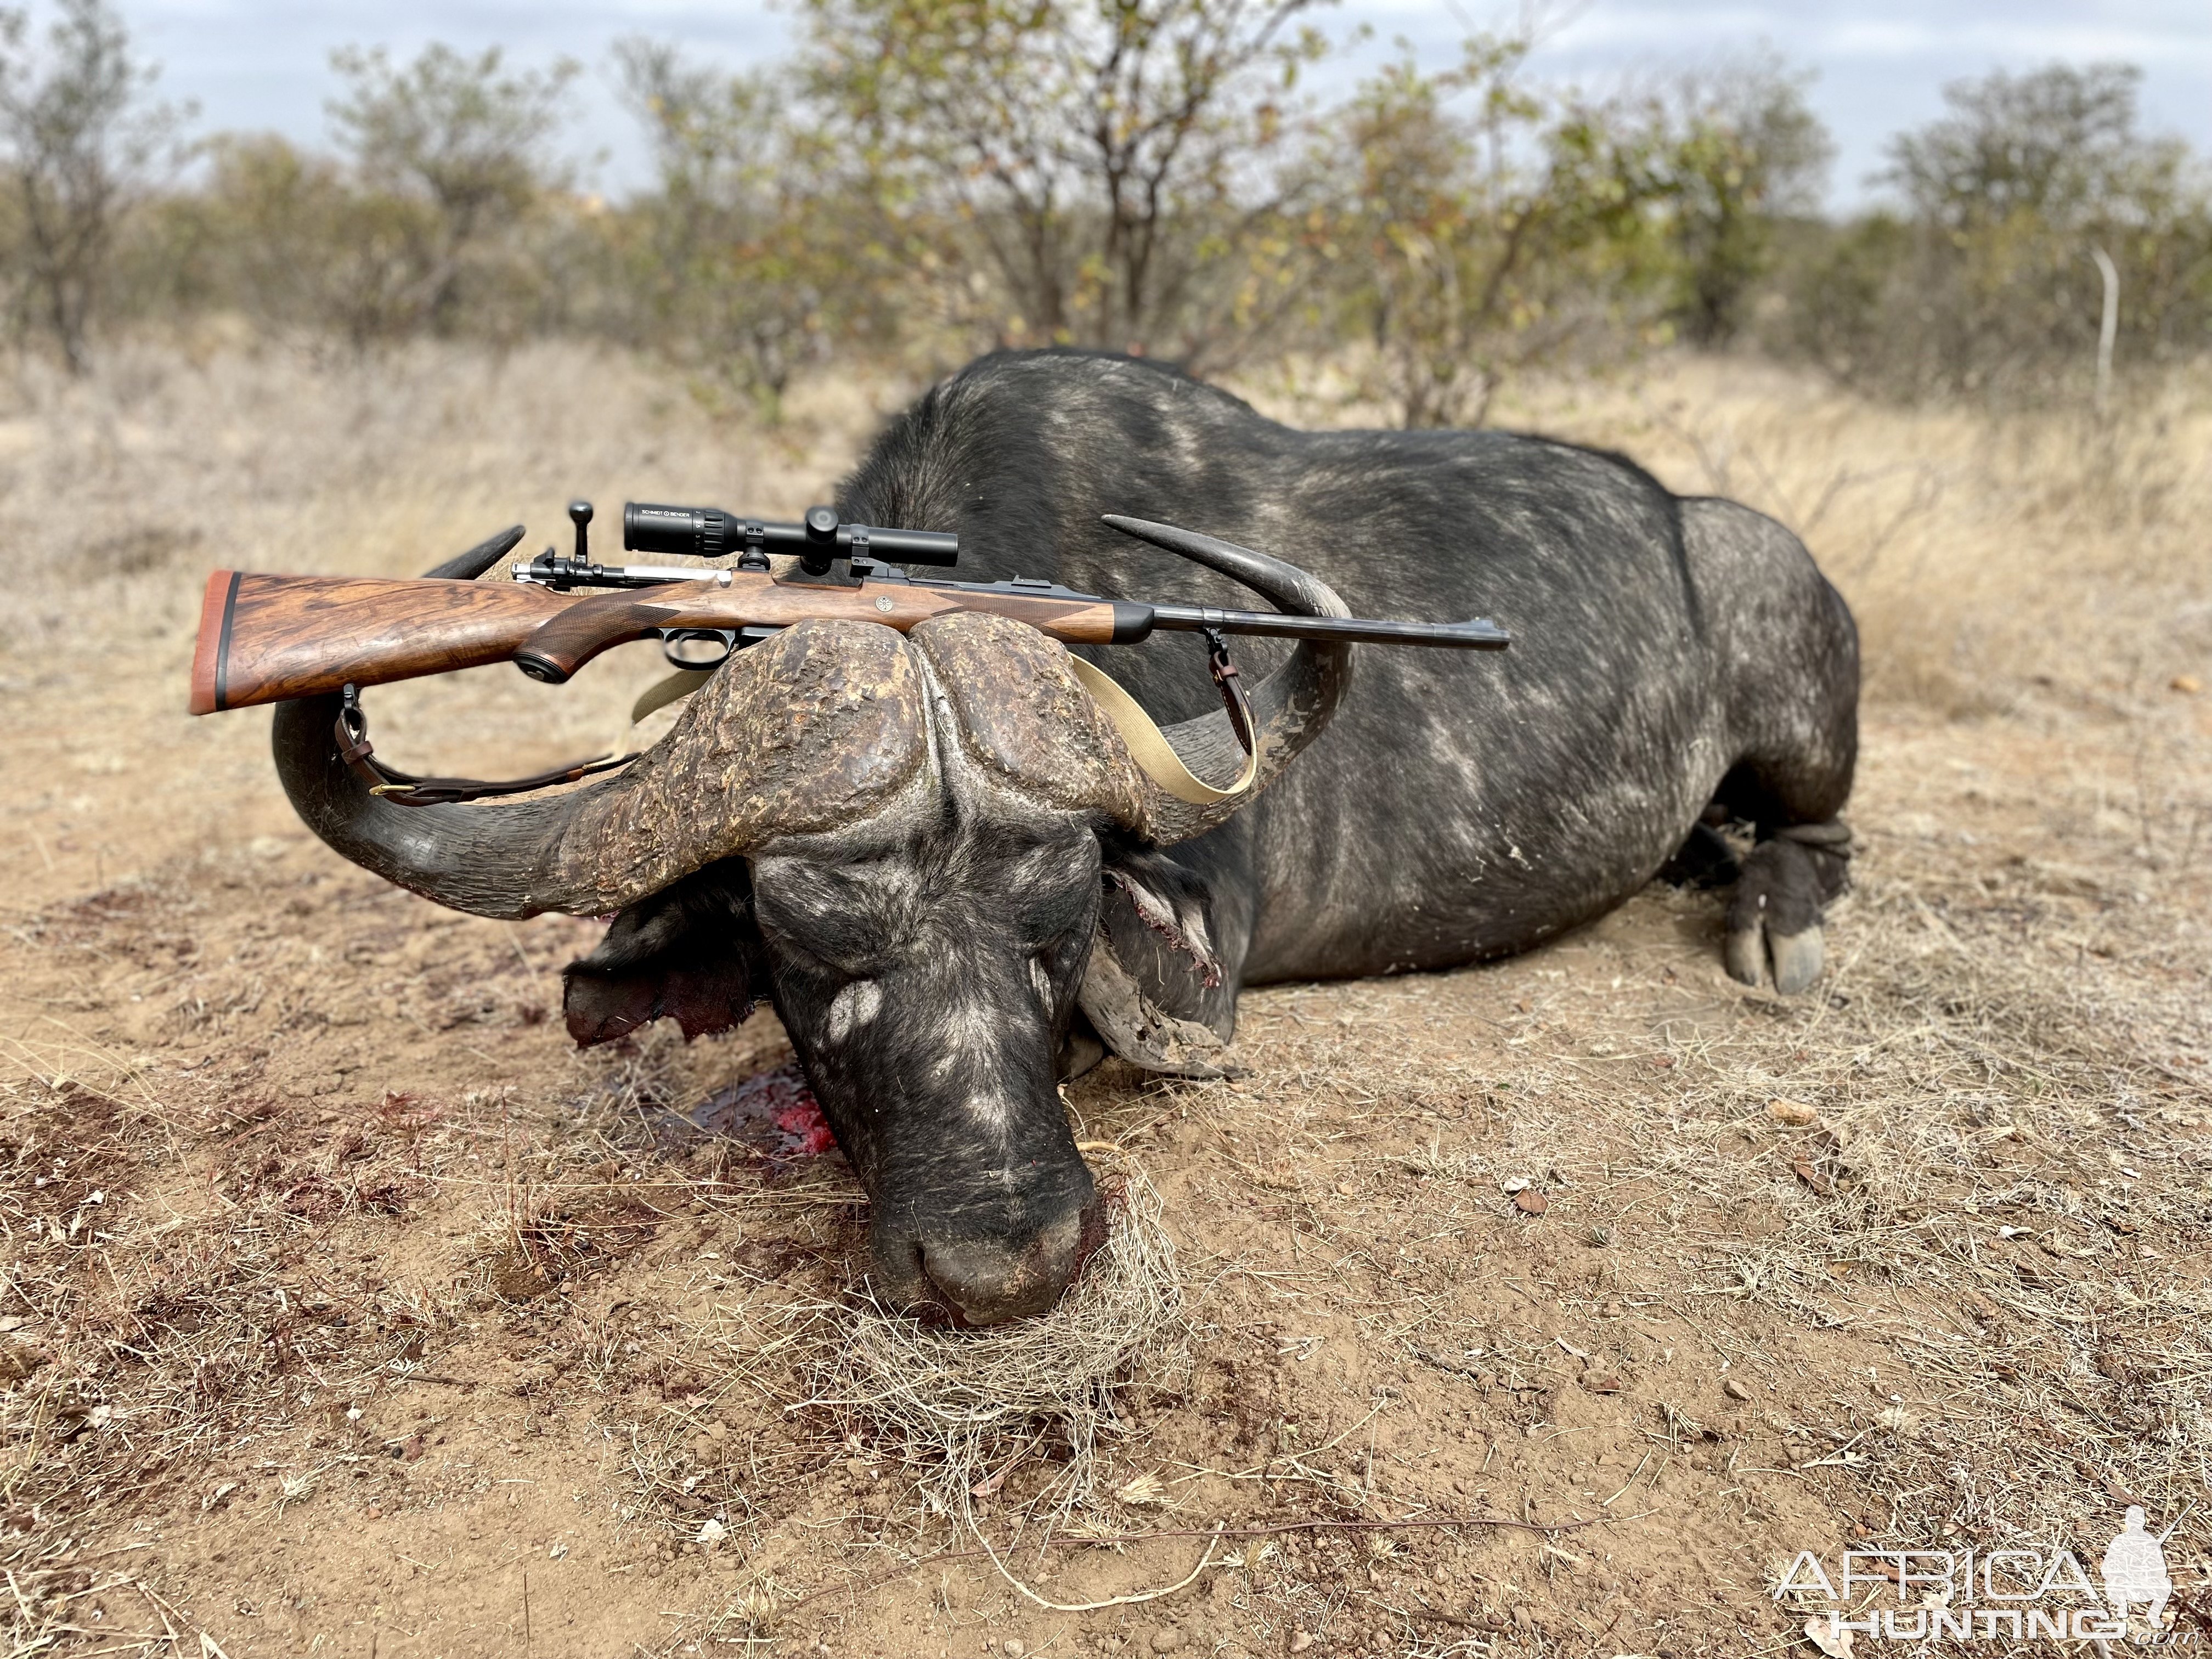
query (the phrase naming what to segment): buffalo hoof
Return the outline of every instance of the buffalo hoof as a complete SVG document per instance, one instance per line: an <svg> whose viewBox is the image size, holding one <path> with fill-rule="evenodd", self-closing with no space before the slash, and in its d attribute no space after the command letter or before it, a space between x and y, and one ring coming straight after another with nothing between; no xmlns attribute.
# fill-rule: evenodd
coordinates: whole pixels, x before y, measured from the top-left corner
<svg viewBox="0 0 2212 1659"><path fill-rule="evenodd" d="M1773 988L1781 995L1796 995L1808 988L1819 976L1825 962L1823 932L1817 925L1787 935L1760 926L1729 934L1724 947L1725 965L1731 976L1745 985L1758 986L1767 981L1770 957Z"/></svg>
<svg viewBox="0 0 2212 1659"><path fill-rule="evenodd" d="M1727 913L1724 962L1729 975L1741 982L1757 987L1771 975L1775 990L1784 996L1802 994L1817 980L1824 963L1822 908L1846 884L1848 832L1839 824L1787 828L1756 846L1746 860Z"/></svg>
<svg viewBox="0 0 2212 1659"><path fill-rule="evenodd" d="M1819 977L1824 961L1823 932L1816 927L1795 934L1768 934L1768 946L1772 960L1775 988L1779 994L1794 995L1805 991Z"/></svg>
<svg viewBox="0 0 2212 1659"><path fill-rule="evenodd" d="M1766 969L1764 927L1754 927L1729 933L1724 944L1724 963L1730 976L1741 983L1756 987L1765 982Z"/></svg>

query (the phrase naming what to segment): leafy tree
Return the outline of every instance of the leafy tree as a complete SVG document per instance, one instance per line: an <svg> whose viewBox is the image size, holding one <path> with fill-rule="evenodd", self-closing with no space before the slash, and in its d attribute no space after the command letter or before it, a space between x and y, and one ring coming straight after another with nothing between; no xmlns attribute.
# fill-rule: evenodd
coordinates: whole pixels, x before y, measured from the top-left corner
<svg viewBox="0 0 2212 1659"><path fill-rule="evenodd" d="M429 279L442 231L434 204L419 196L367 187L331 158L307 154L275 134L220 137L212 147L210 174L199 204L215 245L221 249L218 279L243 308L264 324L332 331L357 349L413 332L437 317Z"/></svg>
<svg viewBox="0 0 2212 1659"><path fill-rule="evenodd" d="M456 331L471 279L495 284L501 274L490 269L500 241L569 179L550 144L565 123L564 97L580 68L564 58L545 70L505 71L497 47L471 58L434 43L405 68L395 67L383 49L344 48L332 54L332 68L349 82L348 94L327 107L357 187L369 199L349 229L367 238L356 264L364 281L356 315L357 332L397 331L422 323L440 332Z"/></svg>
<svg viewBox="0 0 2212 1659"><path fill-rule="evenodd" d="M1776 221L1784 216L1816 215L1833 143L1803 98L1807 76L1790 74L1775 58L1761 55L1681 78L1657 113L1668 135L1663 166L1669 180L1668 230L1679 263L1672 313L1686 337L1706 347L1724 343L1741 331L1748 295L1774 266Z"/></svg>
<svg viewBox="0 0 2212 1659"><path fill-rule="evenodd" d="M154 102L149 91L159 70L136 58L122 21L100 0L61 0L41 52L33 46L27 15L21 9L0 9L0 161L15 212L25 289L19 302L52 337L71 374L82 374L88 367L87 337L121 222L161 163L182 158L180 137L191 109Z"/></svg>
<svg viewBox="0 0 2212 1659"><path fill-rule="evenodd" d="M175 317L229 310L270 326L321 321L315 307L320 265L330 257L329 199L344 189L336 163L307 155L276 134L215 134L203 147L207 166L197 189L167 194L149 202L117 250L112 305L145 317Z"/></svg>
<svg viewBox="0 0 2212 1659"><path fill-rule="evenodd" d="M639 210L645 232L636 256L659 339L692 370L702 389L725 388L750 399L771 422L781 418L783 396L794 373L841 345L882 343L891 332L893 292L902 266L890 249L896 236L822 125L793 106L787 88L766 73L734 75L684 65L669 46L635 39L619 44L616 54L626 98L645 123L655 155L659 190Z"/></svg>
<svg viewBox="0 0 2212 1659"><path fill-rule="evenodd" d="M2122 205L2148 170L2160 169L2176 155L2173 142L2147 141L2136 131L2141 69L2128 64L2100 64L2081 67L2056 64L2021 76L1998 70L1978 81L1957 81L1944 89L1950 112L1918 131L1899 136L1889 146L1893 163L1883 177L1899 186L1917 217L1948 230L1966 231L2022 215L2054 228L2081 228Z"/></svg>
<svg viewBox="0 0 2212 1659"><path fill-rule="evenodd" d="M1899 189L1905 214L1872 216L1847 228L1800 275L1793 331L1797 343L1837 374L1874 390L1911 398L1966 394L2003 403L2075 397L2094 375L2105 289L2097 256L2109 259L2118 281L2118 357L2123 364L2203 351L2212 318L2212 185L2182 142L2143 133L2136 101L2141 73L2129 64L2052 65L2021 76L2002 71L1946 88L1946 114L1893 142L1885 180Z"/></svg>
<svg viewBox="0 0 2212 1659"><path fill-rule="evenodd" d="M1288 156L1300 71L1324 52L1323 37L1303 20L1322 0L805 0L807 66L814 90L863 137L881 194L918 230L934 232L940 258L994 277L1004 297L999 335L1008 341L1061 341L1197 357L1261 325L1268 311L1244 261L1281 258L1295 185L1277 158Z"/></svg>
<svg viewBox="0 0 2212 1659"><path fill-rule="evenodd" d="M1352 302L1376 347L1370 392L1392 404L1407 427L1478 424L1508 375L1585 349L1595 354L1615 344L1632 305L1661 271L1658 210L1668 189L1657 134L1632 110L1547 95L1525 77L1532 33L1470 38L1457 66L1427 74L1408 55L1362 84L1345 122L1342 147L1356 173L1333 191L1341 216L1337 240L1359 252Z"/></svg>

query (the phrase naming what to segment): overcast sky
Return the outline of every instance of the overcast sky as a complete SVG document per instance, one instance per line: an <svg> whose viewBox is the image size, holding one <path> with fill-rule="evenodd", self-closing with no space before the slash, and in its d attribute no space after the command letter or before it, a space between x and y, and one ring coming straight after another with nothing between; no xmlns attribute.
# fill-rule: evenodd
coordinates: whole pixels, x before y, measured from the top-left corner
<svg viewBox="0 0 2212 1659"><path fill-rule="evenodd" d="M1547 74L1594 86L1766 43L1818 75L1811 99L1839 144L1830 196L1838 207L1864 200L1887 136L1939 112L1943 83L1999 67L2029 68L2053 60L2127 59L2145 69L2144 109L2152 129L2179 132L2212 154L2212 0L1860 0L1818 5L1778 0L1592 0L1553 35L1539 63ZM325 139L329 50L342 44L387 45L403 57L434 39L471 48L499 44L519 63L541 63L566 53L587 65L573 139L579 154L604 153L594 178L611 194L640 180L643 155L633 125L614 102L605 69L609 43L629 33L672 40L732 68L778 57L788 39L787 9L751 0L117 0L137 40L162 66L165 93L198 100L203 129L273 129L312 144ZM1370 59L1402 35L1436 64L1449 60L1465 28L1511 15L1489 0L1343 0L1328 21L1371 26Z"/></svg>

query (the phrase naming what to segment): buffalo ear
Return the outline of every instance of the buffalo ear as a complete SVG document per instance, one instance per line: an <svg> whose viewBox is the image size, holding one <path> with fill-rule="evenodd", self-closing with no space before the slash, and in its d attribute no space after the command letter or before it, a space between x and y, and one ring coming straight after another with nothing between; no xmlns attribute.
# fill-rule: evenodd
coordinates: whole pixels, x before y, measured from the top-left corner
<svg viewBox="0 0 2212 1659"><path fill-rule="evenodd" d="M1235 992L1218 957L1208 926L1206 893L1196 878L1160 852L1138 852L1111 859L1105 866L1097 931L1077 1001L1101 1040L1119 1057L1151 1071L1200 1078L1224 1076L1225 1042L1234 1026Z"/></svg>
<svg viewBox="0 0 2212 1659"><path fill-rule="evenodd" d="M580 1048L614 1041L659 1018L674 1018L688 1039L733 1028L754 1008L756 986L763 982L763 954L752 915L749 876L741 859L714 863L619 912L597 949L564 969L564 1013L568 1031Z"/></svg>

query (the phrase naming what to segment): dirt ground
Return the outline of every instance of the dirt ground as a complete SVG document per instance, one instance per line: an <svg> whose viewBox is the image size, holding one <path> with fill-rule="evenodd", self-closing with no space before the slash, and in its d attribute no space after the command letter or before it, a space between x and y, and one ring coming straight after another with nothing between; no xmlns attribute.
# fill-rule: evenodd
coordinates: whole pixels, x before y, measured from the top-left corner
<svg viewBox="0 0 2212 1659"><path fill-rule="evenodd" d="M1693 366L1630 401L1563 400L1539 416L1631 447L1682 486L1797 491L1829 516L1812 544L1872 621L1855 891L1832 913L1830 972L1802 999L1745 991L1720 971L1717 899L1655 886L1600 923L1519 960L1449 974L1261 990L1244 999L1233 1082L1159 1082L1111 1062L1069 1091L1080 1132L1157 1184L1184 1287L1181 1331L1119 1389L1094 1503L1056 1528L1039 1518L1057 1453L1036 1443L975 1485L972 1533L925 1502L926 1470L863 1409L821 1398L819 1364L864 1257L864 1205L839 1156L780 1156L694 1125L716 1092L789 1059L770 1015L725 1038L576 1054L560 1030L558 971L599 930L568 918L506 925L443 913L337 860L292 817L268 765L264 711L190 721L180 713L200 583L213 564L400 574L521 517L544 537L572 493L796 509L854 452L872 407L827 394L782 437L715 428L639 367L550 349L495 362L427 353L368 370L147 350L90 391L24 380L0 426L0 514L23 567L0 675L0 1535L10 1653L387 1656L713 1654L1692 1655L1804 1651L1814 1598L1773 1594L1802 1550L1832 1562L1844 1547L2072 1549L2091 1571L2132 1503L2166 1528L2172 1632L2212 1637L2212 608L2199 459L2143 463L2175 483L2093 566L2066 631L2045 631L2069 538L1981 545L1971 575L1942 562L1950 511L1984 524L2000 465L2039 469L2033 443L1949 452L1899 427L1896 463L1782 465L1746 436L1876 419L1777 382L1745 388ZM381 753L422 770L523 769L605 745L655 660L633 650L555 692L489 670L376 698Z"/></svg>

